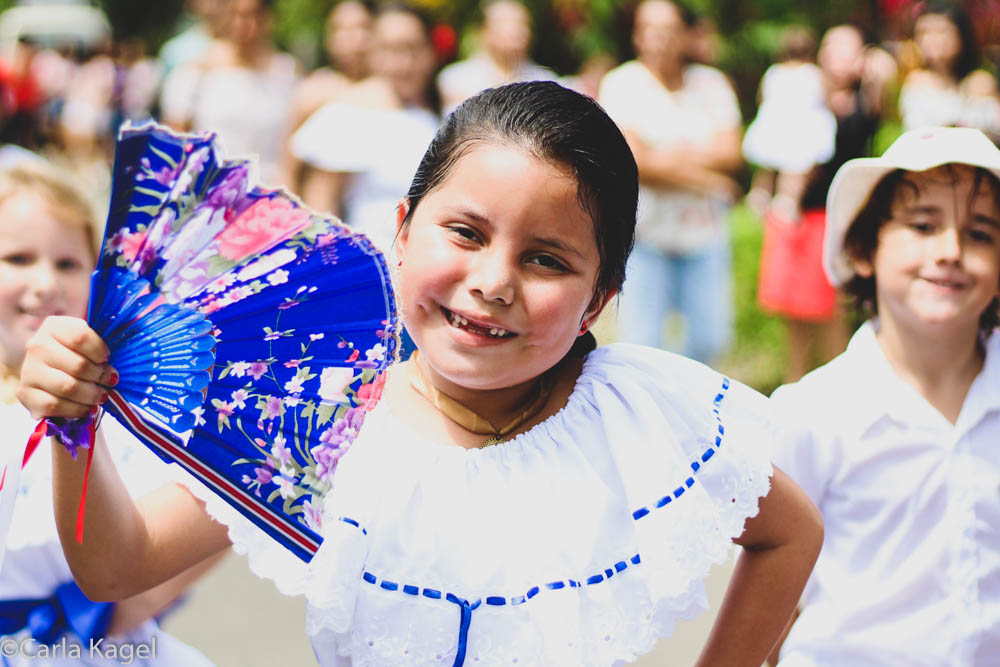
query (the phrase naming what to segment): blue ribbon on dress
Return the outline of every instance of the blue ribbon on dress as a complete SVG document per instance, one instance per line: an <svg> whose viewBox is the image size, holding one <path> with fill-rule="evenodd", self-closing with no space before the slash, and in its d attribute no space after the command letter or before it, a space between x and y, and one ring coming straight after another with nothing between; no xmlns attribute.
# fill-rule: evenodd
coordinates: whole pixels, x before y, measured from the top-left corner
<svg viewBox="0 0 1000 667"><path fill-rule="evenodd" d="M115 604L110 602L95 602L86 597L74 581L69 581L58 586L51 597L39 599L0 600L0 635L11 635L26 629L30 631L32 637L41 644L53 644L69 630L86 643L104 637L110 624Z"/></svg>
<svg viewBox="0 0 1000 667"><path fill-rule="evenodd" d="M461 611L458 644L455 661L452 667L463 667L466 656L468 633L471 623L471 614L474 609L479 606L479 600L473 605L467 600L458 597L450 593L446 593L446 600L459 606Z"/></svg>

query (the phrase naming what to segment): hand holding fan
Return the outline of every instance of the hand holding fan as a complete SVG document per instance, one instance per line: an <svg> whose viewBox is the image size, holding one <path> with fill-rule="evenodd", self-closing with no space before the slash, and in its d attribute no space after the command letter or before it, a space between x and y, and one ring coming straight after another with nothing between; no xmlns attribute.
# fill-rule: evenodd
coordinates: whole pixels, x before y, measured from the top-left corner
<svg viewBox="0 0 1000 667"><path fill-rule="evenodd" d="M165 460L178 463L303 560L309 560L320 543L321 502L338 461L356 436L366 413L380 397L384 371L396 356L398 323L390 279L383 256L366 240L338 222L310 211L283 191L251 187L249 163L223 160L212 134L179 135L154 124L121 131L114 167L111 204L101 256L93 277L88 322L112 350L109 362L120 374L105 408ZM90 443L88 419L48 422L71 452Z"/></svg>

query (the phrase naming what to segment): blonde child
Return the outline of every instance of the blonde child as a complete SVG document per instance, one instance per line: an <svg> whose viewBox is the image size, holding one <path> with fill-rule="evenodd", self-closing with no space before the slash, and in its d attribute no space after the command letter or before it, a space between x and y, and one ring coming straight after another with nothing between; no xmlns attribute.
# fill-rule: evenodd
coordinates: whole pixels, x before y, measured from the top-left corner
<svg viewBox="0 0 1000 667"><path fill-rule="evenodd" d="M782 666L993 666L1000 657L1000 339L996 332L1000 286L1000 151L977 129L912 130L898 139L881 158L849 160L836 174L829 196L825 263L829 277L872 313L841 356L795 383L778 389L773 399L779 409L797 421L797 438L782 440L775 459L820 507L826 525L826 542L780 656Z"/></svg>
<svg viewBox="0 0 1000 667"><path fill-rule="evenodd" d="M150 665L210 665L199 652L160 631L152 618L164 610L206 566L202 565L151 590L114 604L90 602L75 584L61 549L53 513L51 450L40 446L20 471L27 439L34 425L28 413L15 402L14 389L28 341L48 315L80 317L86 310L90 274L95 262L95 223L89 204L62 176L42 165L0 171L0 348L4 380L0 413L7 440L5 482L0 498L6 514L13 510L8 530L0 534L0 545L7 547L0 575L0 635L4 635L3 665L117 665L112 656L119 646ZM162 484L164 477L158 460L120 428L108 423L101 430L107 434L106 454L129 476L131 492L138 495Z"/></svg>
<svg viewBox="0 0 1000 667"><path fill-rule="evenodd" d="M99 447L90 474L86 539L78 545L72 535L84 467L56 447L56 501L67 554L86 591L100 598L118 598L143 590L234 543L249 554L252 568L276 579L283 592L305 592L309 602L307 630L323 665L606 665L633 659L703 607L702 577L738 543L745 549L700 665L760 665L792 611L821 542L821 528L813 507L761 454L774 434L765 403L756 393L690 360L645 347L616 345L595 349L588 328L620 287L633 235L638 187L635 163L621 132L593 100L551 83L534 82L486 90L456 109L432 142L397 213L398 299L420 354L390 371L383 401L370 412L360 436L341 462L325 506L324 541L308 569L194 485L168 486L136 503L128 502L114 468ZM18 393L36 416L81 415L99 402L112 374L103 342L78 319L51 318L33 341Z"/></svg>

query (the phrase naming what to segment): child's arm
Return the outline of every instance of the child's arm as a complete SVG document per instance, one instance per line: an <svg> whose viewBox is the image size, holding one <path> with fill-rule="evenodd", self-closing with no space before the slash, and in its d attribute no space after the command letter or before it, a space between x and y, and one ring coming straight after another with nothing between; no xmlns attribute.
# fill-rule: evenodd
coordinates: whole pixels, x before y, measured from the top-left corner
<svg viewBox="0 0 1000 667"><path fill-rule="evenodd" d="M783 473L775 467L770 493L760 501L758 516L747 520L743 535L734 541L744 547L709 639L697 663L698 667L725 665L756 667L764 663L793 613L822 545L823 532L821 515L808 496Z"/></svg>
<svg viewBox="0 0 1000 667"><path fill-rule="evenodd" d="M62 446L54 443L53 460L54 505L60 537L68 563L82 591L94 600L118 600L131 597L162 583L229 546L226 528L209 518L202 503L177 484L168 484L134 502L118 475L103 439L97 440L87 490L83 543L76 541L76 525L87 455L74 460ZM34 417L82 417L103 399L104 392L97 382L107 384L113 370L107 363L108 351L102 340L81 319L66 317L49 317L28 343L17 396Z"/></svg>

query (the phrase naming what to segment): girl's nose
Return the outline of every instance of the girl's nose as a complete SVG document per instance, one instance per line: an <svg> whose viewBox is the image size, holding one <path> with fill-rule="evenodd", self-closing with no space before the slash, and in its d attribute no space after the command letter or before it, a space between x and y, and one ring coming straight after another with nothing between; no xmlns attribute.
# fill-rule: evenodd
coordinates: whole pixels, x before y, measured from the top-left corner
<svg viewBox="0 0 1000 667"><path fill-rule="evenodd" d="M474 266L470 272L470 290L478 297L490 302L506 305L513 303L515 293L512 272L508 266L505 258L499 253L480 252Z"/></svg>
<svg viewBox="0 0 1000 667"><path fill-rule="evenodd" d="M42 261L35 262L31 286L33 291L41 295L49 296L55 293L60 287L60 282L58 273L55 266L48 262Z"/></svg>
<svg viewBox="0 0 1000 667"><path fill-rule="evenodd" d="M938 261L956 262L960 259L962 250L961 243L961 231L956 227L950 226L945 228L937 235L935 248Z"/></svg>

